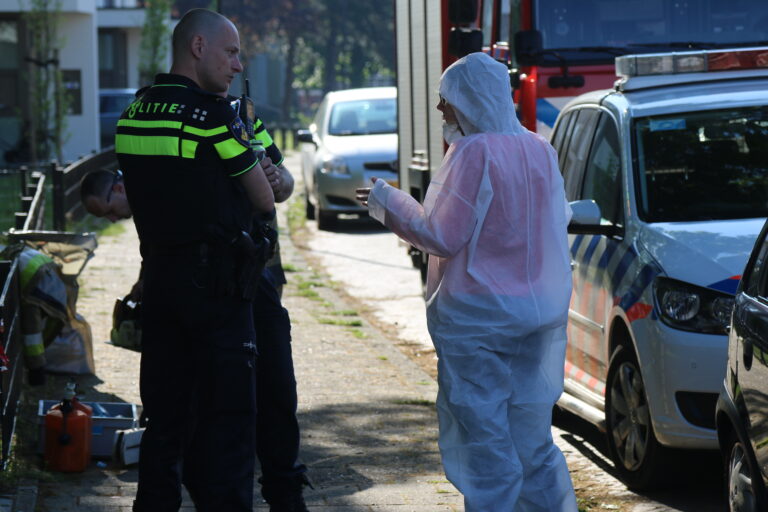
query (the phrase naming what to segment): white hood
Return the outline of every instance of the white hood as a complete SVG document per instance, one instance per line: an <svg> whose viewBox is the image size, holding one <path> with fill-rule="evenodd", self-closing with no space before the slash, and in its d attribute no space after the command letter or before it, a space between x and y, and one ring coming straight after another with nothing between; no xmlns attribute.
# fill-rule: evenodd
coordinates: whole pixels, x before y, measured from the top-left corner
<svg viewBox="0 0 768 512"><path fill-rule="evenodd" d="M739 219L734 220L679 223L659 223L646 225L640 234L639 242L661 266L669 277L701 286L713 288L730 293L734 292L765 219Z"/></svg>

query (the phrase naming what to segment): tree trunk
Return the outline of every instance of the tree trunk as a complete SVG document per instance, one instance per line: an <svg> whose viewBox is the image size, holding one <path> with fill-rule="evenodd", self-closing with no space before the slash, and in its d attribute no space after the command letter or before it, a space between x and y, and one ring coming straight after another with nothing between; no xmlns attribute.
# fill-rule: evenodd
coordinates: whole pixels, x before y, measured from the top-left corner
<svg viewBox="0 0 768 512"><path fill-rule="evenodd" d="M287 52L285 58L285 69L286 69L283 86L282 111L282 118L283 122L289 122L292 118L294 102L293 83L295 75L294 70L294 63L295 59L297 36L293 33L289 33L287 41Z"/></svg>

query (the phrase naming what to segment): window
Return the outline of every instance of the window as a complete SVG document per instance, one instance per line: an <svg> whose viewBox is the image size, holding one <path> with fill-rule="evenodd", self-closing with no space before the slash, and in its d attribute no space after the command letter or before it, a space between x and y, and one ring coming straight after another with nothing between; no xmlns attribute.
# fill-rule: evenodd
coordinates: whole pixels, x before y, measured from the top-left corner
<svg viewBox="0 0 768 512"><path fill-rule="evenodd" d="M21 89L19 66L19 42L18 25L15 20L0 20L0 117L16 117L16 110L21 107L20 93Z"/></svg>
<svg viewBox="0 0 768 512"><path fill-rule="evenodd" d="M635 173L641 218L647 222L681 222L768 217L768 111L762 106L711 111L700 111L637 119L634 127L635 151L636 156Z"/></svg>
<svg viewBox="0 0 768 512"><path fill-rule="evenodd" d="M358 135L396 133L397 129L397 121L396 102L394 98L363 100L341 102L333 105L330 120L328 132L331 135Z"/></svg>
<svg viewBox="0 0 768 512"><path fill-rule="evenodd" d="M768 290L766 290L766 278L768 274L765 270L766 262L768 255L768 238L765 236L768 232L764 232L759 251L750 270L748 271L748 275L744 275L745 283L744 290L747 295L754 297L760 296L764 297L768 297Z"/></svg>
<svg viewBox="0 0 768 512"><path fill-rule="evenodd" d="M564 157L566 148L563 145L565 139L564 137L568 130L568 126L571 120L576 114L572 112L568 112L562 116L557 124L556 129L552 137L552 145L558 153L558 159L562 171L562 164Z"/></svg>
<svg viewBox="0 0 768 512"><path fill-rule="evenodd" d="M620 187L621 181L621 164L619 140L617 128L611 116L606 113L602 113L599 120L588 162L587 162L582 193L580 199L593 199L600 208L603 218L615 224L622 224Z"/></svg>
<svg viewBox="0 0 768 512"><path fill-rule="evenodd" d="M581 187L585 163L594 132L595 123L598 116L598 110L591 108L582 108L574 115L575 119L570 123L565 138L567 146L561 165L561 169L564 178L567 200L572 201L578 199Z"/></svg>
<svg viewBox="0 0 768 512"><path fill-rule="evenodd" d="M99 88L123 88L127 87L127 46L125 32L118 29L100 29L98 33L99 83Z"/></svg>

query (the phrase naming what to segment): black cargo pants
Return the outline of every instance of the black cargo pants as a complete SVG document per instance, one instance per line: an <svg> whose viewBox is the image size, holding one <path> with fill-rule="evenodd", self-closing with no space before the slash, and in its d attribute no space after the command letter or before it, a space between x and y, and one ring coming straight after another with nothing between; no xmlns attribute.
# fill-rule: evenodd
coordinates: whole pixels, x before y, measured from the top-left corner
<svg viewBox="0 0 768 512"><path fill-rule="evenodd" d="M300 432L297 417L297 395L291 345L291 326L288 312L282 305L272 274L265 269L260 282L258 294L253 305L253 310L259 356L257 366L257 402L259 412L257 418L257 453L262 473L261 482L263 495L269 502L271 496L278 497L289 493L300 492L306 467L299 463Z"/></svg>
<svg viewBox="0 0 768 512"><path fill-rule="evenodd" d="M256 391L256 352L251 303L232 297L214 297L209 290L208 270L200 265L199 251L155 254L150 250L144 261L143 325L140 384L142 401L148 422L140 447L139 481L134 511L176 512L180 507L182 479L199 512L252 511L255 459Z"/></svg>

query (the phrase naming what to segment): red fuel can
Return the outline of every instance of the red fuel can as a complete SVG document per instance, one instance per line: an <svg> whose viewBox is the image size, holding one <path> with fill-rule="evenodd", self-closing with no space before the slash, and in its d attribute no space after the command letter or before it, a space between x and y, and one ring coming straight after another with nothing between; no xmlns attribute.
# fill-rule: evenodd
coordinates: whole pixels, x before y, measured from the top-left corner
<svg viewBox="0 0 768 512"><path fill-rule="evenodd" d="M45 458L49 469L54 471L69 472L80 472L86 469L90 460L91 454L92 424L92 407L83 404L74 397L70 399L64 399L58 404L53 406L45 415Z"/></svg>

